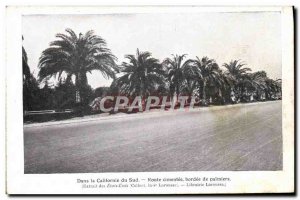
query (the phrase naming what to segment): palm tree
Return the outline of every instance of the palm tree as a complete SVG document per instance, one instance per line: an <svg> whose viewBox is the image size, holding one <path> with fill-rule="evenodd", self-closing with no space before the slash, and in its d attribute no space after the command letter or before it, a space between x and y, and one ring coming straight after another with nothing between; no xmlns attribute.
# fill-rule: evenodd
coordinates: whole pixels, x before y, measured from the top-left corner
<svg viewBox="0 0 300 200"><path fill-rule="evenodd" d="M221 95L222 103L232 103L231 96L231 89L234 86L232 81L225 71L221 70L220 69L219 77L220 83L221 83L219 87Z"/></svg>
<svg viewBox="0 0 300 200"><path fill-rule="evenodd" d="M226 76L229 78L233 85L233 88L231 88L237 96L239 100L241 98L244 92L246 86L251 80L247 73L252 70L249 68L245 68L244 66L245 64L240 62L239 60L233 60L235 61L231 61L229 64L225 63L223 65L226 69Z"/></svg>
<svg viewBox="0 0 300 200"><path fill-rule="evenodd" d="M220 76L221 71L217 63L212 59L207 58L209 57L204 57L200 60L197 56L195 60L189 60L195 68L195 72L197 79L199 83L199 94L200 98L202 95L202 104L206 105L207 103L207 91L206 93L207 86L213 87L218 89L222 84Z"/></svg>
<svg viewBox="0 0 300 200"><path fill-rule="evenodd" d="M251 80L249 90L250 91L253 93L256 93L256 100L261 100L261 96L262 94L265 90L266 86L265 81L267 77L267 75L265 71L259 71L249 74L249 76Z"/></svg>
<svg viewBox="0 0 300 200"><path fill-rule="evenodd" d="M266 86L265 90L266 98L266 99L271 100L277 96L279 93L281 97L281 79L274 80L269 78L266 78L265 82Z"/></svg>
<svg viewBox="0 0 300 200"><path fill-rule="evenodd" d="M59 39L50 43L50 47L44 50L39 60L39 69L40 67L39 75L40 81L58 75L59 79L64 72L67 76L67 81L70 81L73 76L75 76L75 85L77 89L78 102L86 104L88 99L83 94L88 84L87 77L87 73L96 70L100 71L105 78L113 78L118 70L117 65L114 63L117 59L106 46L106 41L99 36L94 34L94 31L90 30L83 35L80 33L78 37L72 29L66 29L67 34L59 33L55 36Z"/></svg>
<svg viewBox="0 0 300 200"><path fill-rule="evenodd" d="M181 87L181 93L184 93L182 94L187 95L191 97L191 96L195 96L195 95L197 92L198 87L198 83L194 77L185 76L187 77L185 77L186 79L183 83Z"/></svg>
<svg viewBox="0 0 300 200"><path fill-rule="evenodd" d="M186 54L182 54L184 55L171 55L173 56L172 60L171 58L166 58L162 63L165 68L166 68L167 74L166 74L168 82L169 82L170 94L173 97L175 92L177 97L177 100L180 93L180 89L186 79L186 75L188 74L192 74L192 70L188 69L190 68L189 61L187 61L183 62L184 57L185 59Z"/></svg>
<svg viewBox="0 0 300 200"><path fill-rule="evenodd" d="M123 62L120 69L122 76L116 79L116 84L119 88L119 92L131 96L140 96L143 98L147 96L156 91L158 87L164 85L163 76L164 72L160 63L159 64L159 60L152 57L150 52L140 52L138 48L135 55L126 55L125 57L130 62Z"/></svg>

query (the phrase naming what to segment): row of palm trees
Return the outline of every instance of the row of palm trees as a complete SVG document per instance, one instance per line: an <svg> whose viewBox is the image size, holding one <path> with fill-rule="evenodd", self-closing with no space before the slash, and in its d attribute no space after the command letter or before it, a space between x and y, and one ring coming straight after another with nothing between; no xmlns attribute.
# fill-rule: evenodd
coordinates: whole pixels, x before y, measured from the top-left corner
<svg viewBox="0 0 300 200"><path fill-rule="evenodd" d="M161 63L158 59L152 57L151 53L146 51L141 53L138 48L135 55L126 55L127 62L123 62L120 66L116 64L117 59L107 47L106 41L99 36L95 35L93 31L77 35L72 29L66 29L67 34L60 34L55 35L58 39L50 43L50 47L43 51L39 61L39 81L47 80L52 77L61 78L64 74L66 77L66 82L72 82L72 76L75 80L76 94L79 102L87 105L89 100L85 98L84 91L88 85L87 74L95 70L99 70L106 79L112 78L111 90L113 94L121 95L146 97L150 95L167 95L171 97L182 95L189 96L198 96L204 106L210 103L217 103L221 104L252 100L251 98L258 100L280 98L281 90L281 79L275 80L268 78L265 71L251 72L250 68L245 67L245 64L238 60L234 60L229 63L225 63L220 67L215 60L207 57L191 59L186 59L187 54L179 55L172 55L172 57L164 59Z"/></svg>
<svg viewBox="0 0 300 200"><path fill-rule="evenodd" d="M197 96L201 99L203 106L213 102L221 104L243 101L248 101L255 96L256 100L260 100L278 98L281 92L281 80L273 80L267 77L266 72L260 71L252 73L250 68L246 68L244 63L237 60L222 64L225 70L221 69L215 60L207 57L184 60L187 55L173 55L172 58L166 58L161 64L158 59L153 58L149 52L140 52L138 49L136 55L127 55L128 62L123 62L120 68L121 76L115 79L114 85L119 88L119 90L122 94L134 96L137 95L146 97L152 94L176 96L182 95L189 96Z"/></svg>

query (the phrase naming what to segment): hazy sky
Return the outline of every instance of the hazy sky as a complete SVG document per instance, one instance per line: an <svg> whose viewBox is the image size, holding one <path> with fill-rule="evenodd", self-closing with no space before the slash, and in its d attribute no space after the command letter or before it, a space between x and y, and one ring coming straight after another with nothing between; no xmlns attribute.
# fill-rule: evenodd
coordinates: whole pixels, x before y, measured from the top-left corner
<svg viewBox="0 0 300 200"><path fill-rule="evenodd" d="M161 60L174 54L188 54L188 58L191 58L207 56L216 60L220 67L224 62L228 62L233 59L240 59L255 71L261 70L265 70L270 78L281 78L281 20L279 12L247 12L245 13L188 13L176 14L172 13L164 14L139 14L85 15L31 15L23 16L23 25L22 30L24 38L23 45L28 55L28 62L32 72L37 76L39 70L37 64L42 51L48 47L50 42L55 40L55 33L64 33L66 28L72 28L77 34L92 30L106 40L108 46L118 58L118 64L124 61L124 54L135 54L137 47L142 51L150 51L154 57ZM88 75L88 82L94 88L101 86L109 86L111 81L103 78L99 72L94 72Z"/></svg>

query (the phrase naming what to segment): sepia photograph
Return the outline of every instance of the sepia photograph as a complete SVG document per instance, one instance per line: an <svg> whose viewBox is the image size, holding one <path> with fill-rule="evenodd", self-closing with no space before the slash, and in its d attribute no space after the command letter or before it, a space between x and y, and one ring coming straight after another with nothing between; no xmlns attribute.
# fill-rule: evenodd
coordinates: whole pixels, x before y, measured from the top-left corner
<svg viewBox="0 0 300 200"><path fill-rule="evenodd" d="M281 75L282 71L281 56L281 20L279 12L255 12L251 13L173 13L84 15L27 15L22 17L22 40L24 135L24 173L58 173L184 171L233 171L237 170L250 171L271 171L282 170L282 112Z"/></svg>
<svg viewBox="0 0 300 200"><path fill-rule="evenodd" d="M193 6L87 7L11 7L7 8L7 49L7 115L7 186L10 194L179 194L275 193L294 192L294 68L293 7L201 7ZM15 30L9 25L15 23Z"/></svg>

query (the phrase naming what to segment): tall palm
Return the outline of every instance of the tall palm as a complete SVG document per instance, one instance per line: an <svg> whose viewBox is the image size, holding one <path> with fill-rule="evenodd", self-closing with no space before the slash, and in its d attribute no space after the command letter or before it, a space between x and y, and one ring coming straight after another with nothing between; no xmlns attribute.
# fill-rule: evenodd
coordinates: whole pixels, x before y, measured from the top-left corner
<svg viewBox="0 0 300 200"><path fill-rule="evenodd" d="M184 82L186 77L185 78L185 74L190 72L191 70L188 69L190 66L188 61L183 62L184 57L185 59L186 54L182 54L184 55L173 55L172 54L173 58L167 58L162 62L163 66L165 66L167 73L167 78L169 82L170 92L171 96L173 96L176 92L177 100L180 93L180 89Z"/></svg>
<svg viewBox="0 0 300 200"><path fill-rule="evenodd" d="M128 59L128 62L123 62L120 69L122 76L116 79L116 83L119 88L119 91L124 94L131 96L140 96L143 98L149 95L153 92L160 86L164 85L163 76L164 72L160 63L159 64L159 60L152 57L150 52L140 52L138 48L135 55L126 55L125 58Z"/></svg>
<svg viewBox="0 0 300 200"><path fill-rule="evenodd" d="M248 77L248 72L252 70L249 68L243 67L246 65L238 60L234 60L233 62L232 60L229 64L225 63L223 65L226 69L226 74L233 84L233 88L232 89L238 96L238 98L241 98L243 94L246 84L248 84L250 80L251 82L249 75Z"/></svg>
<svg viewBox="0 0 300 200"><path fill-rule="evenodd" d="M118 71L117 65L115 64L116 58L106 46L106 41L99 36L94 34L94 31L90 30L83 35L80 33L78 37L72 29L66 29L67 34L59 33L55 36L59 39L50 43L50 47L44 50L39 60L39 69L40 67L39 76L40 80L46 79L58 75L59 79L63 73L66 73L68 82L75 75L75 84L78 94L78 101L86 103L87 100L83 94L88 83L87 80L87 73L96 70L100 71L105 78L111 78L115 77L115 72Z"/></svg>
<svg viewBox="0 0 300 200"><path fill-rule="evenodd" d="M203 104L207 104L206 100L207 100L206 90L208 85L212 87L216 87L219 88L222 83L221 81L220 75L221 71L217 63L213 59L209 59L208 57L199 58L197 56L195 60L190 60L190 61L194 67L195 65L196 72L194 72L198 75L199 87L199 95L202 96L202 100Z"/></svg>

